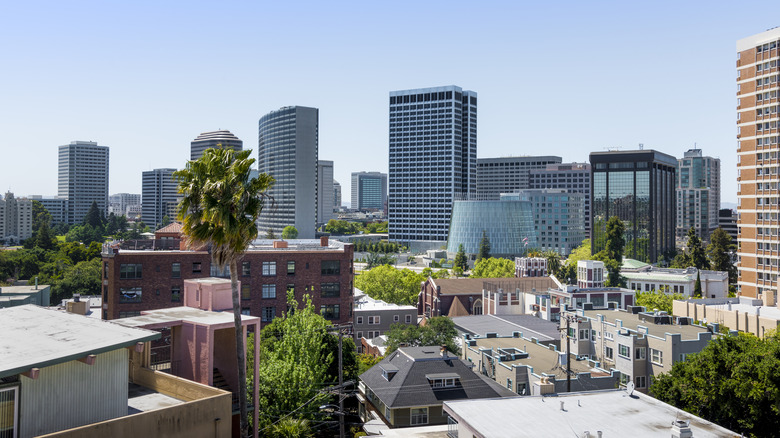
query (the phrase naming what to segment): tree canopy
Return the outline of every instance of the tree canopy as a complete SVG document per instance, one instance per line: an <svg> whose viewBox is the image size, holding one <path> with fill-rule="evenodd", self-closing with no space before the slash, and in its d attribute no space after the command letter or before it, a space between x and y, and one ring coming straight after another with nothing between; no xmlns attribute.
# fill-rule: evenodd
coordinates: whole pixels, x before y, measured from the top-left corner
<svg viewBox="0 0 780 438"><path fill-rule="evenodd" d="M479 246L479 251L477 257L477 262L483 259L490 258L490 254L491 246L490 241L487 235L485 229L482 232L482 237Z"/></svg>
<svg viewBox="0 0 780 438"><path fill-rule="evenodd" d="M390 330L386 333L387 339L386 345L387 347L386 354L393 352L402 344L412 347L419 346L434 346L446 345L448 350L456 355L460 355L460 349L455 342L458 334L453 321L449 317L443 316L429 318L423 325L392 324Z"/></svg>
<svg viewBox="0 0 780 438"><path fill-rule="evenodd" d="M471 278L495 278L514 277L515 273L515 265L513 261L507 259L495 258L486 258L477 261L471 272Z"/></svg>
<svg viewBox="0 0 780 438"><path fill-rule="evenodd" d="M637 291L635 297L636 305L645 307L646 310L651 312L655 309L666 312L671 315L672 313L673 301L685 299L685 295L678 293L674 293L668 294L654 290L646 292Z"/></svg>
<svg viewBox="0 0 780 438"><path fill-rule="evenodd" d="M714 270L728 272L730 288L734 288L737 282L738 274L731 252L733 249L732 238L726 231L721 228L717 228L710 236L710 243L707 247L707 254L709 258L711 267Z"/></svg>
<svg viewBox="0 0 780 438"><path fill-rule="evenodd" d="M454 262L454 266L459 267L463 271L468 270L468 260L464 248L463 244L459 244L458 250L455 257Z"/></svg>
<svg viewBox="0 0 780 438"><path fill-rule="evenodd" d="M354 281L355 287L363 291L371 297L377 299L390 303L402 305L416 305L421 283L427 279L424 275L407 269L400 270L390 265L379 265L355 277Z"/></svg>
<svg viewBox="0 0 780 438"><path fill-rule="evenodd" d="M297 239L299 233L298 232L297 228L291 225L289 225L284 228L282 232L282 239Z"/></svg>

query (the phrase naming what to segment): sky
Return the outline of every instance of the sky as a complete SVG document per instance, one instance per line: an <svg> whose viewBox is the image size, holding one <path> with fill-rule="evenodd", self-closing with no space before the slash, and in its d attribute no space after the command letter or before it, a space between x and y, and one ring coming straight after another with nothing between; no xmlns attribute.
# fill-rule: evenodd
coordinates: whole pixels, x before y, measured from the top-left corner
<svg viewBox="0 0 780 438"><path fill-rule="evenodd" d="M609 148L636 149L639 144L678 157L694 146L722 160L722 202L736 203L736 40L780 26L780 2L668 1L644 2L399 1L389 2L209 2L185 1L74 2L6 1L0 3L0 189L18 196L57 194L57 147L75 140L95 141L110 148L110 193L141 193L141 172L157 168L182 168L189 157L189 143L202 132L226 128L244 141L244 148L256 150L258 118L283 106L299 105L319 108L319 159L334 161L335 179L341 183L344 202L350 199L350 173L357 171L388 171L388 96L390 91L452 84L478 93L478 157L557 154L566 162L587 162L589 153Z"/></svg>

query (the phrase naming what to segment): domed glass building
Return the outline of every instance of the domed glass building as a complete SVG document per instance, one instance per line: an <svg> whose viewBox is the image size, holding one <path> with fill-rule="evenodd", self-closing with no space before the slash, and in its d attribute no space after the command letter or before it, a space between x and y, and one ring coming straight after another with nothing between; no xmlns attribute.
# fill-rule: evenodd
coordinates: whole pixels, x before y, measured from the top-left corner
<svg viewBox="0 0 780 438"><path fill-rule="evenodd" d="M456 253L461 243L464 247L464 251L468 254L477 254L484 229L491 246L490 256L511 258L524 255L526 249L530 249L538 247L533 215L532 202L518 199L503 199L496 201L478 201L468 200L454 201L452 211L447 248L447 252Z"/></svg>

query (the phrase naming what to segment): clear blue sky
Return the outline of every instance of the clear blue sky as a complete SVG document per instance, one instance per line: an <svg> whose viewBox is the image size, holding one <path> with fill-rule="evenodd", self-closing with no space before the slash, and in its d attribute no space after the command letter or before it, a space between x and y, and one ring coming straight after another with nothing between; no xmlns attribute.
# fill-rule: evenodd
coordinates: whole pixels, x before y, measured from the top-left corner
<svg viewBox="0 0 780 438"><path fill-rule="evenodd" d="M478 92L478 157L555 154L567 161L586 161L590 152L612 147L634 149L639 143L678 157L695 143L706 153L723 159L723 202L736 202L736 121L735 41L780 24L780 2L458 2L454 1L336 2L67 2L7 1L0 4L0 149L0 191L12 190L17 196L57 194L57 146L75 140L92 140L111 148L110 193L141 191L141 171L157 168L182 167L189 156L189 142L201 132L227 128L244 141L245 148L257 149L257 118L284 105L302 105L320 108L320 159L333 160L345 201L349 200L350 172L364 170L388 171L388 93L392 90L454 84Z"/></svg>

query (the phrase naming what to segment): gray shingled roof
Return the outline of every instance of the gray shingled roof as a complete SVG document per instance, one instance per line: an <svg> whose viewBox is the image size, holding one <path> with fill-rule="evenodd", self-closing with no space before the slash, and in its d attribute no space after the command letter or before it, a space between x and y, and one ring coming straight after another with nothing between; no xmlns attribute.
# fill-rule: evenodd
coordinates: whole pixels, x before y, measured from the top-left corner
<svg viewBox="0 0 780 438"><path fill-rule="evenodd" d="M361 381L376 394L383 403L391 408L437 405L447 400L476 399L495 397L517 396L491 381L486 381L471 370L469 364L450 354L446 360L440 356L439 347L406 347L390 354L377 365L368 370L360 376ZM433 389L426 376L455 373L460 377L457 385L453 388L441 388ZM382 376L382 366L390 365L399 369L389 382Z"/></svg>
<svg viewBox="0 0 780 438"><path fill-rule="evenodd" d="M512 336L514 332L521 332L524 337L529 338L534 337L543 342L559 340L558 324L554 322L549 321L530 315L474 315L452 318L457 329L463 332L485 337L486 333L495 333L499 336Z"/></svg>

